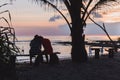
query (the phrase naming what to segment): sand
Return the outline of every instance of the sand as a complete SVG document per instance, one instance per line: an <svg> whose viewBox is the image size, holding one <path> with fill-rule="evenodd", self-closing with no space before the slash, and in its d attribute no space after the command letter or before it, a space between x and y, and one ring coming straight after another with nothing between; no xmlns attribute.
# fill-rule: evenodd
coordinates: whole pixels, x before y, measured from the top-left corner
<svg viewBox="0 0 120 80"><path fill-rule="evenodd" d="M30 64L21 64L16 66L17 73L19 80L120 80L120 59L119 59L120 57L118 53L117 55L115 55L113 59L108 58L108 56L100 56L100 59L89 58L88 62L84 63L78 63L80 64L72 63L73 62L69 59L65 60L61 60L60 63L60 64L55 65L45 64L41 64L38 66L37 67L29 65Z"/></svg>

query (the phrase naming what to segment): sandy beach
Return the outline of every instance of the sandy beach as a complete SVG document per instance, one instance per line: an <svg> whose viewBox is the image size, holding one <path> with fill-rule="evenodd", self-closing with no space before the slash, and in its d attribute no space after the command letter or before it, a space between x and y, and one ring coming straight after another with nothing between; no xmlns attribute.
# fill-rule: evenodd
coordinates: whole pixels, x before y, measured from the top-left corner
<svg viewBox="0 0 120 80"><path fill-rule="evenodd" d="M20 80L120 80L120 55L118 54L116 54L113 59L108 58L108 56L101 56L100 59L96 59L93 57L94 58L89 58L88 62L84 63L76 64L78 63L72 63L71 60L67 59L68 60L61 60L59 64L55 65L45 64L41 64L38 66L37 67L31 66L28 64L22 64L16 65L17 74L19 79Z"/></svg>

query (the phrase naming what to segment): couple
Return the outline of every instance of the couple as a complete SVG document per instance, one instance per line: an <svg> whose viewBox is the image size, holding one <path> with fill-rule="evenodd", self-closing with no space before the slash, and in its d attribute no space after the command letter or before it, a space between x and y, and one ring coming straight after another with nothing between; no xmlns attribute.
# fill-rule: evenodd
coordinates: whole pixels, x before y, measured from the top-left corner
<svg viewBox="0 0 120 80"><path fill-rule="evenodd" d="M43 58L42 54L45 54L46 59L47 63L49 62L48 58L48 54L52 54L53 52L53 48L52 48L50 40L46 38L44 38L41 36L35 35L33 39L32 41L31 39L30 46L30 52L29 50L30 54L30 64L32 64L32 57L35 57L36 54L37 56L37 58L35 60L35 62L39 63L40 61L42 63L43 62ZM42 49L41 51L42 45L44 50L42 52Z"/></svg>

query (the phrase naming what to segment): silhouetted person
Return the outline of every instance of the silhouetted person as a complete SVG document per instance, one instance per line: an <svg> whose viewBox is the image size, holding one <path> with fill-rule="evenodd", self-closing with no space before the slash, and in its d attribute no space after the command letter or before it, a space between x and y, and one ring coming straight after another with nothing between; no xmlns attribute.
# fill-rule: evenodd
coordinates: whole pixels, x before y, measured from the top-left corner
<svg viewBox="0 0 120 80"><path fill-rule="evenodd" d="M47 63L54 64L58 64L59 63L59 59L56 52L55 54L53 51L53 50L50 40L46 38L43 38L42 42L43 46L44 49L43 54L45 54ZM48 56L49 54L49 58L48 60Z"/></svg>
<svg viewBox="0 0 120 80"><path fill-rule="evenodd" d="M43 38L42 42L43 46L44 49L43 54L45 54L46 59L47 63L49 62L48 55L53 54L53 50L50 40L46 38Z"/></svg>
<svg viewBox="0 0 120 80"><path fill-rule="evenodd" d="M35 57L35 55L38 55L41 62L43 61L42 53L41 52L42 38L41 36L35 35L33 39L32 41L31 39L30 46L30 52L29 50L30 54L30 64L32 64L32 57Z"/></svg>

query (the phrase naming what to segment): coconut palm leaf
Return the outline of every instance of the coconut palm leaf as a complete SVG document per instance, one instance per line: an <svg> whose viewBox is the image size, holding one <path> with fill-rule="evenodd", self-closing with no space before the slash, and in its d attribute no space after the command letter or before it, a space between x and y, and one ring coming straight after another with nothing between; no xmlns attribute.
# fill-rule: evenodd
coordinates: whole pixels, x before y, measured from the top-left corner
<svg viewBox="0 0 120 80"><path fill-rule="evenodd" d="M6 13L7 12L9 16L9 19L12 27L11 15L9 10L5 10L5 11L0 12L0 14Z"/></svg>
<svg viewBox="0 0 120 80"><path fill-rule="evenodd" d="M0 7L2 7L6 5L8 5L8 3L3 3L5 4L0 5Z"/></svg>
<svg viewBox="0 0 120 80"><path fill-rule="evenodd" d="M8 25L10 28L10 25L8 21L5 17L0 17L0 21L2 18Z"/></svg>

